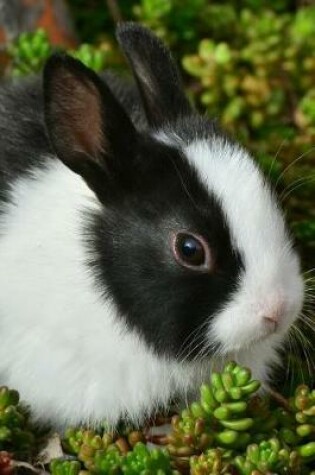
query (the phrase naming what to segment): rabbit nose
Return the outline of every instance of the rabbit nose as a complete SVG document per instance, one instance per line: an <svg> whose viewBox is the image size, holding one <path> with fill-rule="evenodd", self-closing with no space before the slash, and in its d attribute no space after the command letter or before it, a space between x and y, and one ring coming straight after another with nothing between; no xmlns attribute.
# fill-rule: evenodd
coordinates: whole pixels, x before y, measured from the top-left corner
<svg viewBox="0 0 315 475"><path fill-rule="evenodd" d="M280 319L280 318L279 314L278 314L274 313L276 314L272 314L265 316L263 316L263 319L266 327L270 333L272 333L276 331L279 325Z"/></svg>
<svg viewBox="0 0 315 475"><path fill-rule="evenodd" d="M261 310L261 315L264 326L269 333L273 333L276 332L284 318L286 310L286 306L285 302L283 298L278 297L274 301Z"/></svg>

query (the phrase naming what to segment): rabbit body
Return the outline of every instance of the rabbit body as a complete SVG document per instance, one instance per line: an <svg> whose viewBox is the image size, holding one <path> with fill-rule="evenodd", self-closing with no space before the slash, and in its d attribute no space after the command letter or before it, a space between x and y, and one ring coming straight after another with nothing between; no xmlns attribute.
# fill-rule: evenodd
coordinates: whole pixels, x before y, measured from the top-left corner
<svg viewBox="0 0 315 475"><path fill-rule="evenodd" d="M271 364L278 360L277 351L302 306L303 288L298 259L292 247L282 215L268 186L248 153L224 137L211 121L201 118L192 111L182 92L176 70L167 50L150 32L136 25L127 25L120 28L119 39L133 70L138 88L125 85L113 76L98 77L78 62L68 57L54 57L47 65L44 78L44 96L38 79L3 87L0 93L0 372L1 382L19 390L23 399L29 402L37 419L58 425L83 423L96 424L105 419L115 425L122 416L139 422L177 395L185 399L208 377L211 369L232 358L252 368L254 376L266 379ZM196 245L208 256L200 265L190 264L187 246ZM178 235L185 243L178 250Z"/></svg>

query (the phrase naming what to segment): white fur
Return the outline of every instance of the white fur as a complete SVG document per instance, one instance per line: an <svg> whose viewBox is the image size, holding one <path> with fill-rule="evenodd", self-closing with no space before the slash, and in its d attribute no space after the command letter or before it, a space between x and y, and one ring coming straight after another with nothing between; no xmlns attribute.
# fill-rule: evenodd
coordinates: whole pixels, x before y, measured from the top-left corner
<svg viewBox="0 0 315 475"><path fill-rule="evenodd" d="M15 204L8 206L1 218L0 231L0 313L0 373L2 382L19 390L23 399L31 403L35 415L40 419L50 419L56 424L76 424L81 420L93 424L105 419L114 424L127 411L134 421L140 421L146 413L155 408L157 403L166 405L170 396L177 392L185 393L198 385L204 376L202 368L192 364L182 366L162 358L157 358L138 336L130 333L116 316L115 306L111 301L102 302L93 286L93 280L84 264L85 256L81 230L83 210L97 207L96 199L81 179L56 160L48 171L36 171L34 178L21 179L13 188L12 195Z"/></svg>
<svg viewBox="0 0 315 475"><path fill-rule="evenodd" d="M220 138L208 140L196 140L188 144L176 135L161 133L157 134L157 138L167 143L171 143L182 149L191 164L197 171L200 179L206 187L221 203L229 228L234 246L241 254L245 264L245 271L240 277L239 290L211 322L208 332L209 345L216 341L222 345L224 355L233 357L250 365L257 377L267 378L268 365L278 360L276 350L283 343L285 335L301 310L303 299L303 281L300 274L300 265L286 231L283 217L270 190L257 166L245 150ZM277 314L279 318L279 327L276 333L270 335L270 328L263 317Z"/></svg>

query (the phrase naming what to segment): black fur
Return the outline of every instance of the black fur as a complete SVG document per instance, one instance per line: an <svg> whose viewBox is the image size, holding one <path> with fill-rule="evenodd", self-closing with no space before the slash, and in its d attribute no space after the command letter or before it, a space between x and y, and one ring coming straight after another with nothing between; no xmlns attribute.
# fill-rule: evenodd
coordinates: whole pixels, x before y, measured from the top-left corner
<svg viewBox="0 0 315 475"><path fill-rule="evenodd" d="M44 168L50 160L57 160L47 134L44 116L44 105L42 77L31 77L17 82L0 84L0 201L6 201L10 198L8 193L12 183L22 175L29 174L33 168ZM147 124L136 88L130 81L123 80L110 72L104 72L100 76L129 113L132 120L143 129Z"/></svg>
<svg viewBox="0 0 315 475"><path fill-rule="evenodd" d="M93 71L87 68L81 63L66 55L54 55L48 60L44 72L44 91L45 117L50 140L57 155L65 164L75 172L81 175L101 200L105 198L109 191L126 169L125 156L129 157L127 164L132 162L137 139L137 132L128 116L105 82L100 79Z"/></svg>
<svg viewBox="0 0 315 475"><path fill-rule="evenodd" d="M181 80L176 65L169 51L162 42L147 29L138 24L129 22L121 24L117 30L117 38L123 51L128 59L139 89L148 121L151 126L157 128L161 127L165 123L174 121L179 116L190 115L191 109L188 101L183 91Z"/></svg>
<svg viewBox="0 0 315 475"><path fill-rule="evenodd" d="M219 202L205 190L193 170L179 151L144 137L138 149L139 165L130 172L125 190L119 189L102 214L96 215L93 221L93 235L87 232L91 257L90 263L98 279L98 287L106 298L113 298L128 326L141 332L148 343L160 354L193 358L201 348L206 336L202 324L226 303L237 286L237 280L242 267L241 257L233 251L228 229ZM171 249L172 233L183 230L198 233L206 239L210 246L216 264L214 273L192 271L182 267L175 261ZM213 346L208 352L218 350Z"/></svg>
<svg viewBox="0 0 315 475"><path fill-rule="evenodd" d="M1 110L0 123L0 199L7 200L9 189L17 178L37 167L45 167L50 160L57 160L54 150L65 164L83 177L96 194L103 205L101 213L85 216L83 237L87 248L87 262L100 293L114 301L128 327L140 332L157 353L192 358L200 350L205 332L201 328L228 300L236 289L239 275L243 268L242 259L233 248L228 228L219 201L204 188L195 171L181 151L174 146L164 144L155 139L153 132L157 126L166 131L171 130L188 143L198 137L212 140L217 131L214 123L197 115L190 108L182 90L178 73L168 51L151 33L141 27L131 24L119 29L119 40L131 64L142 100L134 86L126 86L112 75L104 76L102 80L76 60L63 56L54 56L46 67L43 96L41 81L36 78L14 86L5 86L0 93ZM216 268L210 272L193 271L179 265L172 254L171 241L173 234L180 231L193 232L202 235L209 244ZM92 129L84 114L85 109L93 119ZM101 132L97 137L93 135L96 129Z"/></svg>
<svg viewBox="0 0 315 475"><path fill-rule="evenodd" d="M0 201L7 201L9 189L15 179L29 172L33 167L44 166L46 159L43 155L49 153L50 149L47 138L44 132L44 125L42 95L39 80L34 78L14 85L9 84L3 85L0 90Z"/></svg>

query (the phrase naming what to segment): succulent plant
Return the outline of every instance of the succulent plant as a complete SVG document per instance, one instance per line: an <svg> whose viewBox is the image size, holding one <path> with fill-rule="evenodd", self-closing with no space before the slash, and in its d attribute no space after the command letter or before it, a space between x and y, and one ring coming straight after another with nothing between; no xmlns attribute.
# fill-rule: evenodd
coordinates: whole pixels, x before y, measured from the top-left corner
<svg viewBox="0 0 315 475"><path fill-rule="evenodd" d="M235 473L235 469L231 464L231 453L222 449L210 449L203 453L199 456L194 456L190 458L190 471L191 475L220 475L224 474L227 475L231 475Z"/></svg>
<svg viewBox="0 0 315 475"><path fill-rule="evenodd" d="M172 420L172 430L168 438L168 449L173 456L180 457L188 462L187 457L201 453L207 449L215 446L236 448L246 446L251 440L250 430L254 424L254 420L248 412L248 402L253 394L260 388L260 382L251 379L251 372L247 369L240 366L234 362L230 362L225 367L222 373L212 373L210 383L202 385L200 391L200 401L193 402L190 407L182 412L181 416L175 416Z"/></svg>
<svg viewBox="0 0 315 475"><path fill-rule="evenodd" d="M144 474L161 475L174 474L179 473L172 469L168 452L156 449L149 450L145 444L136 440L142 439L140 431L134 431L130 432L132 444L127 443L128 435L125 439L118 434L114 435L104 433L102 436L90 430L81 430L69 429L65 435L64 445L67 451L77 456L78 461L82 462L88 473L95 474L113 475L118 474L131 475ZM68 475L67 470L73 470L74 475L80 465L72 464L56 460L51 467L52 475L59 475L58 469L61 475Z"/></svg>
<svg viewBox="0 0 315 475"><path fill-rule="evenodd" d="M19 35L7 48L7 52L12 59L11 72L12 76L18 77L36 73L41 71L48 57L54 52L60 52L65 51L72 56L81 61L88 67L96 71L100 71L110 64L112 68L120 64L120 58L116 50L113 46L113 42L104 39L98 46L84 43L80 45L77 49L67 50L59 46L53 47L45 30L40 28L33 32L26 32Z"/></svg>
<svg viewBox="0 0 315 475"><path fill-rule="evenodd" d="M310 388L305 385L301 385L296 389L294 397L291 398L289 403L290 403L291 408L295 413L295 419L298 424L297 428L297 432L299 436L304 437L315 435L315 390L310 391Z"/></svg>
<svg viewBox="0 0 315 475"><path fill-rule="evenodd" d="M311 470L315 462L315 391L305 385L297 386L294 395L287 400L279 396L272 402L268 396L257 393L261 383L252 379L250 370L232 361L227 363L221 372L212 372L209 383L201 385L200 398L173 418L169 435L159 440L168 442L166 448L148 448L146 432L123 423L113 432L109 432L105 424L98 429L70 428L66 430L63 441L65 457L51 461L50 468L52 475L173 475L186 474L190 470L191 475L268 475L272 474L315 475ZM6 475L14 474L15 460L22 455L30 459L36 438L28 421L29 413L20 403L18 392L2 386L0 394L0 449L7 450L0 452L0 472Z"/></svg>
<svg viewBox="0 0 315 475"><path fill-rule="evenodd" d="M103 52L88 44L82 44L78 49L70 52L71 55L82 62L88 67L95 70L95 71L99 71L103 69L105 65L105 60Z"/></svg>
<svg viewBox="0 0 315 475"><path fill-rule="evenodd" d="M19 35L13 43L9 45L8 50L9 55L12 57L12 76L23 76L29 74L35 73L41 70L46 60L51 53L52 49L48 36L44 29L39 28L34 32L25 32Z"/></svg>
<svg viewBox="0 0 315 475"><path fill-rule="evenodd" d="M300 462L298 453L295 451L291 451L282 446L280 441L276 438L272 438L271 440L262 441L259 445L255 444L248 445L245 456L236 456L234 460L234 464L238 469L240 475L245 475L275 473L279 475L289 473L300 474Z"/></svg>
<svg viewBox="0 0 315 475"><path fill-rule="evenodd" d="M88 44L82 44L75 50L68 51L68 53L85 64L88 67L92 69L97 72L103 70L109 63L113 68L115 56L112 45L108 42L104 42L98 47Z"/></svg>
<svg viewBox="0 0 315 475"><path fill-rule="evenodd" d="M19 395L17 391L8 389L5 385L0 388L0 450L13 451L21 456L21 455L31 451L34 445L35 439L33 434L28 426L28 416L25 410L19 403Z"/></svg>
<svg viewBox="0 0 315 475"><path fill-rule="evenodd" d="M90 473L114 475L122 473L121 467L122 463L122 456L117 446L112 445L106 449L96 451L94 456L94 460L89 463L84 464L87 469L89 466Z"/></svg>
<svg viewBox="0 0 315 475"><path fill-rule="evenodd" d="M315 461L314 412L314 392L305 386L298 387L294 396L286 404L286 409L281 406L273 407L268 396L257 395L260 383L251 379L251 371L230 361L220 373L212 373L209 384L201 385L200 400L193 403L179 415L173 417L171 433L168 437L168 449L177 466L186 468L190 465L191 472L196 475L207 473L238 473L242 475L263 474L272 471L279 473L300 473L300 468Z"/></svg>
<svg viewBox="0 0 315 475"><path fill-rule="evenodd" d="M78 461L62 460L54 459L50 464L50 471L52 475L78 475L80 471L81 467L81 465Z"/></svg>
<svg viewBox="0 0 315 475"><path fill-rule="evenodd" d="M281 410L277 413L282 426L279 432L283 440L288 444L294 446L300 457L306 461L315 461L315 390L311 391L306 385L302 385L296 388L295 395L289 399L290 411Z"/></svg>
<svg viewBox="0 0 315 475"><path fill-rule="evenodd" d="M164 450L156 449L149 450L147 446L141 442L136 444L132 451L128 452L123 458L122 467L122 473L125 475L168 475L177 474L178 472L172 469L168 452Z"/></svg>

